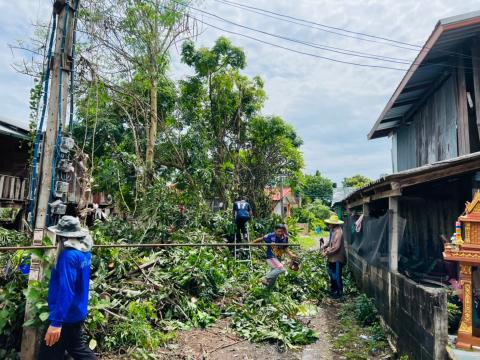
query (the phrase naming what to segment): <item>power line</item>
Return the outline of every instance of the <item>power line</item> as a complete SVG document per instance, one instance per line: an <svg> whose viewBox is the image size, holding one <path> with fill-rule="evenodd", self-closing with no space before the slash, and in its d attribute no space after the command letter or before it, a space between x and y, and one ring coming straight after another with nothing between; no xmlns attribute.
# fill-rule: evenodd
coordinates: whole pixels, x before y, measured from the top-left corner
<svg viewBox="0 0 480 360"><path fill-rule="evenodd" d="M359 40L390 45L396 47L394 44L407 45L399 47L408 50L417 51L422 48L420 45L413 44L375 35L368 34L361 32L353 31L338 27L331 26L316 22L299 18L260 8L243 4L240 4L232 1L224 0L214 0L214 1L238 8L239 8L269 17L300 25L303 23L313 25L308 27L335 34L341 36L353 38ZM334 31L328 31L323 28L345 32L345 34ZM362 36L383 41L379 41L363 38ZM358 35L357 36L347 35L348 34ZM410 47L416 48L414 50Z"/></svg>
<svg viewBox="0 0 480 360"><path fill-rule="evenodd" d="M290 48L280 45L263 40L244 34L222 28L208 23L202 19L199 19L191 15L191 18L200 22L212 28L231 34L243 37L258 42L278 48L299 54L330 61L344 64L357 66L362 67L375 68L379 68L400 71L405 72L409 69L403 68L399 68L381 65L364 64L336 59L307 52Z"/></svg>
<svg viewBox="0 0 480 360"><path fill-rule="evenodd" d="M335 27L312 21L294 17L287 15L255 7L242 4L227 0L213 0L215 1L227 5L275 19L311 28L341 36L348 37L359 40L377 43L403 49L414 51L418 51L422 49L431 50L432 48L426 46L422 46L379 36L349 30L337 27ZM453 51L445 50L437 50L445 54L456 55L468 59L478 59L476 57ZM340 33L333 31L325 30L324 28L342 31L349 33L387 41L387 42L374 40ZM411 46L407 47L398 45L394 43ZM271 14L278 15L273 17ZM315 26L307 25L308 24L316 25ZM290 19L293 19L297 21L288 20Z"/></svg>
<svg viewBox="0 0 480 360"><path fill-rule="evenodd" d="M408 65L412 62L406 59L394 58L387 58L373 54L357 52L352 50L327 46L305 41L300 40L280 35L274 34L258 29L237 23L222 17L206 11L192 7L189 7L194 10L210 16L225 22L242 28L260 33L269 36L296 43L319 49L350 56L360 57L382 61L395 63Z"/></svg>
<svg viewBox="0 0 480 360"><path fill-rule="evenodd" d="M421 63L416 63L401 59L398 61L383 59L373 56L354 55L341 51L327 49L320 45L311 43L274 34L240 24L203 10L187 5L182 4L182 5L199 12L210 18L218 19L227 23L249 30L273 37L311 47L325 50L346 55L368 58L387 62L405 65L422 65ZM349 64L361 66L366 66L407 71L407 69L394 68L381 65L361 64L327 57L323 57L324 59ZM449 68L457 68L457 65L426 62L422 64L425 65L446 67ZM213 28L214 26L203 21L196 19ZM227 32L234 33L233 32L217 27L219 29ZM239 33L234 34L247 37L249 36ZM465 69L470 69L473 67L464 66ZM293 50L294 49L283 47L282 48ZM310 54L309 52L304 54ZM260 40L255 38L256 40Z"/></svg>

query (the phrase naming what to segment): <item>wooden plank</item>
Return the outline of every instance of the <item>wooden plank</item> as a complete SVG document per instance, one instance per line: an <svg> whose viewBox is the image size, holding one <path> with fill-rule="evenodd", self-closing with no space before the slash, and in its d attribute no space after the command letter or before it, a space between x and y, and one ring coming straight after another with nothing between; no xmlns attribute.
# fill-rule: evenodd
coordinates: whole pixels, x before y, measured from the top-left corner
<svg viewBox="0 0 480 360"><path fill-rule="evenodd" d="M5 177L4 175L0 175L0 198L3 198L4 187L5 183Z"/></svg>
<svg viewBox="0 0 480 360"><path fill-rule="evenodd" d="M15 197L15 177L9 177L10 184L9 199L14 199Z"/></svg>
<svg viewBox="0 0 480 360"><path fill-rule="evenodd" d="M347 204L347 208L349 209L367 204L373 201L374 201L387 198L394 196L401 196L402 192L401 188L397 188L376 193L369 196L362 197L362 198L352 202L348 202Z"/></svg>
<svg viewBox="0 0 480 360"><path fill-rule="evenodd" d="M464 66L464 62L463 58L459 58L457 66L457 112L458 115L457 120L457 128L458 144L459 156L471 153L470 152L469 126L468 117L468 107L466 89L466 83Z"/></svg>
<svg viewBox="0 0 480 360"><path fill-rule="evenodd" d="M474 87L474 94L475 98L474 100L475 106L475 110L477 129L480 137L480 42L477 37L473 42L471 48L472 64L472 68Z"/></svg>
<svg viewBox="0 0 480 360"><path fill-rule="evenodd" d="M19 198L22 200L24 200L26 199L25 194L25 190L27 181L26 178L23 178L21 184L20 194Z"/></svg>
<svg viewBox="0 0 480 360"><path fill-rule="evenodd" d="M14 199L16 200L20 199L21 180L21 179L17 177L15 177L14 180Z"/></svg>
<svg viewBox="0 0 480 360"><path fill-rule="evenodd" d="M457 175L472 171L480 170L480 159L476 159L475 161L457 165L453 164L447 167L434 170L416 176L412 176L404 179L397 180L401 187L408 187L414 185L448 177Z"/></svg>

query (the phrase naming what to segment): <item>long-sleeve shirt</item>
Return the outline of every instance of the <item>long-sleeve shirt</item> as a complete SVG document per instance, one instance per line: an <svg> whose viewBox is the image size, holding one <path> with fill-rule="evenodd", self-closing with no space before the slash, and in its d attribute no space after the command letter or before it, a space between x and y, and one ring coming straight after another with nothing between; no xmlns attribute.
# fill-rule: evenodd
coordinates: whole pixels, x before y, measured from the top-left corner
<svg viewBox="0 0 480 360"><path fill-rule="evenodd" d="M49 319L52 326L59 327L64 323L74 323L82 321L87 317L90 274L91 256L90 252L82 252L76 249L66 248L60 255L57 261L57 265L52 269L49 287L48 298L48 303L50 312Z"/></svg>
<svg viewBox="0 0 480 360"><path fill-rule="evenodd" d="M343 231L341 227L336 227L332 232L329 243L326 249L327 257L328 262L340 262L345 263L345 250L343 238Z"/></svg>

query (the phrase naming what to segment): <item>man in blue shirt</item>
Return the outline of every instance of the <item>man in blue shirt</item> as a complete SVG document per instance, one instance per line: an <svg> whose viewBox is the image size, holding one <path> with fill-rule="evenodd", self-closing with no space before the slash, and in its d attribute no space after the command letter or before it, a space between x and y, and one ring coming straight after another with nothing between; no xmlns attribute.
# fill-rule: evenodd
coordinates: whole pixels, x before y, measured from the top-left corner
<svg viewBox="0 0 480 360"><path fill-rule="evenodd" d="M236 236L237 242L242 242L242 235L245 240L247 240L247 232L246 225L248 221L249 221L253 214L250 204L244 199L239 199L241 200L235 202L233 208L233 213L235 221L236 227Z"/></svg>
<svg viewBox="0 0 480 360"><path fill-rule="evenodd" d="M93 242L87 231L82 229L78 218L64 215L57 225L48 229L56 233L58 248L55 266L52 268L48 296L48 302L50 313L49 317L50 325L41 344L39 355L39 360L63 360L66 351L74 359L82 360L86 359L90 360L97 359L95 355L85 344L82 339L82 326L87 314L90 276L91 256L90 252Z"/></svg>
<svg viewBox="0 0 480 360"><path fill-rule="evenodd" d="M295 260L299 258L288 249L288 238L287 229L284 224L279 224L275 226L275 232L268 234L253 241L255 243L259 243L263 241L268 244L266 252L267 262L271 270L266 275L262 282L265 286L270 287L274 285L279 275L280 275L286 271L283 264L279 261L284 253L292 259ZM282 244L282 246L276 246L273 244Z"/></svg>

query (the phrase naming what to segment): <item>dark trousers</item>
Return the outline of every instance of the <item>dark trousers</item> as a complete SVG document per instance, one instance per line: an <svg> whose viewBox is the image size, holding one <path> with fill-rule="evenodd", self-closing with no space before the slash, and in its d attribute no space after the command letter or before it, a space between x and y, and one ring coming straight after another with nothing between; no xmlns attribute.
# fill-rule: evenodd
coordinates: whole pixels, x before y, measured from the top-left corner
<svg viewBox="0 0 480 360"><path fill-rule="evenodd" d="M335 295L342 295L343 293L342 271L343 265L341 262L328 262L327 265L327 271L330 279L330 283L331 293Z"/></svg>
<svg viewBox="0 0 480 360"><path fill-rule="evenodd" d="M97 360L96 356L85 344L82 339L82 330L83 322L79 322L77 323L63 324L59 341L54 345L50 347L45 344L44 338L42 337L38 360L63 360L66 351L74 360Z"/></svg>
<svg viewBox="0 0 480 360"><path fill-rule="evenodd" d="M240 217L235 219L236 229L236 241L239 242L243 242L241 234L243 234L243 236L245 239L246 241L247 235L247 230L246 225L250 218L242 217Z"/></svg>

